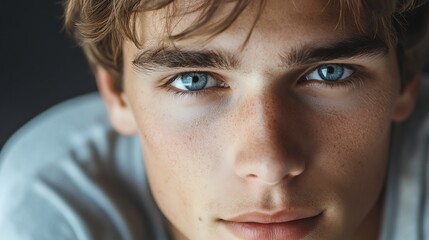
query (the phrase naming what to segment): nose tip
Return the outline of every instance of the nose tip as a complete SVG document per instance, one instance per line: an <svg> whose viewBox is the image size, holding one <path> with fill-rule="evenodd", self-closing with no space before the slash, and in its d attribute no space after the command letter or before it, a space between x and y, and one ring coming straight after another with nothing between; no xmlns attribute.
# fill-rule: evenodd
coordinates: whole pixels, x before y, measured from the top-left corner
<svg viewBox="0 0 429 240"><path fill-rule="evenodd" d="M272 157L266 156L257 158L238 160L236 163L236 171L237 175L246 180L251 181L257 181L269 185L275 185L281 182L295 177L299 175L304 171L305 167L305 161L293 161L289 159L284 158L280 159L276 159Z"/></svg>
<svg viewBox="0 0 429 240"><path fill-rule="evenodd" d="M271 153L266 150L253 148L252 150L248 151L248 154L243 153L236 156L235 169L236 174L241 178L247 181L255 181L269 185L274 185L286 180L291 179L303 173L305 166L305 161L292 158L282 151L271 150ZM270 147L275 148L275 145Z"/></svg>

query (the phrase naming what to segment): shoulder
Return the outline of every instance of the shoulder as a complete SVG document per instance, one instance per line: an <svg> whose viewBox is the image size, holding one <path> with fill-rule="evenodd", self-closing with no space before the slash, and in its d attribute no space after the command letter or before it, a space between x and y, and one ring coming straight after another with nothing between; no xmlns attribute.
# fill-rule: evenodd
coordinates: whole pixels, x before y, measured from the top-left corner
<svg viewBox="0 0 429 240"><path fill-rule="evenodd" d="M55 106L35 118L20 129L11 137L5 145L0 154L0 180L5 178L10 180L17 178L16 172L28 176L36 175L39 170L52 164L56 165L63 161L64 157L73 154L72 152L83 141L96 138L98 132L106 132L110 128L108 123L106 114L103 108L102 102L98 94L91 94L70 100Z"/></svg>
<svg viewBox="0 0 429 240"><path fill-rule="evenodd" d="M31 121L22 128L7 142L0 155L0 232L9 239L135 239L144 235L138 225L143 225L139 212L139 208L127 188L123 187L120 177L121 160L136 158L127 155L135 140L117 134L110 125L102 100L98 94L89 94L55 106Z"/></svg>
<svg viewBox="0 0 429 240"><path fill-rule="evenodd" d="M70 100L55 106L38 116L32 120L16 132L7 142L1 152L0 159L2 168L6 167L10 164L19 164L21 160L28 164L29 162L21 159L31 156L33 158L41 156L44 160L58 154L62 154L65 149L79 141L77 138L103 131L110 127L108 123L106 114L101 100L98 94L94 93ZM40 165L40 160L36 165Z"/></svg>

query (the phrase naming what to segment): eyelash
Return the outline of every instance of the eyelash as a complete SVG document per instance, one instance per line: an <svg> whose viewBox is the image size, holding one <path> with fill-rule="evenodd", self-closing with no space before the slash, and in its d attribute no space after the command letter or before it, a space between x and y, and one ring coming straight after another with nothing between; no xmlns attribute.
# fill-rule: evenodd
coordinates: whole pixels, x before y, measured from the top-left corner
<svg viewBox="0 0 429 240"><path fill-rule="evenodd" d="M175 75L167 80L166 83L162 84L160 87L164 89L175 96L182 97L197 97L202 96L208 93L209 92L213 92L213 89L210 88L196 91L183 91L170 86L170 85L173 81L177 79L178 76L190 73L205 73L212 76L213 78L218 79L220 78L214 73L206 71L202 71L196 70L195 71L191 71L181 72Z"/></svg>
<svg viewBox="0 0 429 240"><path fill-rule="evenodd" d="M167 86L166 88L165 86L166 91L173 94L174 96L183 97L196 97L201 96L207 93L208 90L190 91L185 91L177 90Z"/></svg>
<svg viewBox="0 0 429 240"><path fill-rule="evenodd" d="M363 71L358 69L358 68L351 65L343 64L338 64L350 69L353 71L350 76L343 80L335 81L328 81L306 80L302 80L306 77L305 76L314 71L324 65L322 64L314 68L309 71L306 71L304 75L300 78L299 82L303 84L314 84L323 85L324 87L335 88L341 87L342 88L357 88L363 84L366 77L366 75Z"/></svg>
<svg viewBox="0 0 429 240"><path fill-rule="evenodd" d="M351 65L341 64L342 65L353 70L353 73L344 80L334 81L329 81L309 80L305 79L305 76L319 68L324 65L322 64L314 68L309 71L306 71L304 75L300 77L300 78L297 82L301 84L314 84L323 85L324 87L335 88L339 87L344 88L348 87L351 88L356 88L364 83L364 74L360 71ZM214 73L206 71L200 71L196 70L192 71L181 72L168 79L167 81L160 86L162 88L175 96L182 97L196 97L203 96L211 92L216 92L211 88L195 91L187 91L179 90L169 85L174 81L178 76L191 73L205 73L211 76L216 79L220 78Z"/></svg>

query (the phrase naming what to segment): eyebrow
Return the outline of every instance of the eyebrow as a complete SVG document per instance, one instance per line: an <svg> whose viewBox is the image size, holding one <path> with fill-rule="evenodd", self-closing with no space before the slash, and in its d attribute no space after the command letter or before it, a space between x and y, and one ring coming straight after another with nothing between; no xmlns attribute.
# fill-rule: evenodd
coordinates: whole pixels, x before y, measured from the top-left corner
<svg viewBox="0 0 429 240"><path fill-rule="evenodd" d="M382 39L374 37L366 37L360 36L358 37L353 37L320 47L312 45L313 46L305 45L301 46L280 54L281 63L289 67L304 65L308 65L320 62L341 59L346 59L360 57L365 57L384 56L388 53L389 47Z"/></svg>
<svg viewBox="0 0 429 240"><path fill-rule="evenodd" d="M134 66L141 70L151 71L155 71L163 68L167 69L176 68L210 68L228 70L235 69L239 66L239 61L236 54L224 51L214 50L189 50L177 48L161 47L143 51L136 56L132 62ZM281 60L281 64L288 67L292 67L339 59L345 59L357 57L368 57L380 55L383 56L388 53L388 46L381 38L360 36L349 38L333 43L322 46L318 46L306 44L300 46L279 54Z"/></svg>
<svg viewBox="0 0 429 240"><path fill-rule="evenodd" d="M212 68L228 70L237 68L238 64L238 58L233 54L226 52L214 50L187 50L175 48L174 49L163 47L155 49L149 49L142 52L132 61L133 65L137 67L138 69L152 71L161 68Z"/></svg>

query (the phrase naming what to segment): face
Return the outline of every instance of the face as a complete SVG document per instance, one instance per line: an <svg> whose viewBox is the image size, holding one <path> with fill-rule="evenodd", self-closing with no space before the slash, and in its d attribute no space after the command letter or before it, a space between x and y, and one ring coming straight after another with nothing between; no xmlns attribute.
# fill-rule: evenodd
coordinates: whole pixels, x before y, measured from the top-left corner
<svg viewBox="0 0 429 240"><path fill-rule="evenodd" d="M166 217L176 239L349 239L356 238L369 239L377 234L364 237L363 233L372 233L366 226L377 226L380 207L379 202L385 177L391 121L398 117L397 105L400 98L400 83L395 53L381 41L363 36L349 23L339 28L336 8L321 0L295 1L268 1L247 42L243 45L255 18L256 6L250 5L227 30L207 41L200 41L204 36L174 42L174 48L168 42L162 47L158 44L166 38L161 11L145 13L137 20L144 46L139 50L131 41L124 45L124 91L121 96L125 101L124 108L131 113L140 137L150 184L155 200ZM179 32L191 24L198 13L194 13L173 21L173 32ZM215 18L221 18L230 11L231 5L225 5Z"/></svg>

